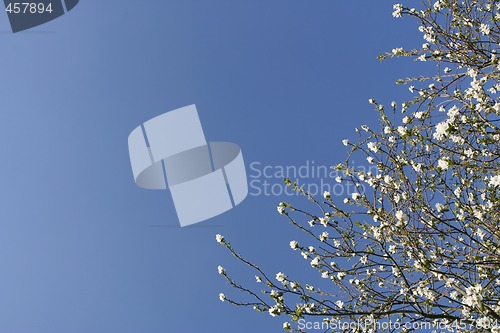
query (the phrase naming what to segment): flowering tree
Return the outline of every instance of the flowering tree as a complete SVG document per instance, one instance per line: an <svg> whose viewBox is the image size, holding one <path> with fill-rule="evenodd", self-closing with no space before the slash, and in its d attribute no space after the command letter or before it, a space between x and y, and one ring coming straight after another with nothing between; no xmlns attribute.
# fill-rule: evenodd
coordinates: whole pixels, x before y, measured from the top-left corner
<svg viewBox="0 0 500 333"><path fill-rule="evenodd" d="M398 84L406 84L415 97L404 103L392 102L389 109L371 98L369 102L379 111L381 127L379 131L363 125L358 130L358 142L342 141L350 150L345 162L335 167L342 173L335 181L353 184L358 191L347 198L335 199L327 191L321 198L315 198L288 179L284 181L315 204L315 210L305 209L281 202L277 211L308 237L307 245L291 240L290 246L312 265L311 277L317 275L324 279L321 288L306 281L297 281L281 272L269 274L245 258L220 234L216 237L235 257L254 269L259 288L255 290L241 285L219 266L219 272L231 286L243 292L243 299L235 300L220 293L220 299L239 306L248 306L271 315L288 317L282 328L291 331L304 331L318 327L301 327L295 323L308 318L322 318L328 332L337 330L331 324L341 319L365 323L349 329L355 331L412 331L418 326L413 323L428 323L458 331L477 331L500 332L500 228L500 95L500 59L497 55L500 41L500 3L496 0L423 0L415 9L399 4L394 5L393 17L407 16L417 20L425 42L420 48L409 50L397 48L379 57L383 59L397 57L412 57L419 61L436 63L437 72L431 76L398 80ZM361 155L377 168L375 173L356 170L349 164L353 157ZM394 321L394 325L382 327L378 323L382 320Z"/></svg>

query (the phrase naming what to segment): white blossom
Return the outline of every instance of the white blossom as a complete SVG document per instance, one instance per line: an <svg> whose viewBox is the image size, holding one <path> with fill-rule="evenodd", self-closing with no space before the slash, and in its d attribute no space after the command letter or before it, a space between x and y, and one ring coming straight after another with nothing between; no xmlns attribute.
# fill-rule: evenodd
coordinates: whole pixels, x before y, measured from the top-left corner
<svg viewBox="0 0 500 333"><path fill-rule="evenodd" d="M276 280L280 282L284 285L288 285L287 276L281 272L280 272L276 274Z"/></svg>
<svg viewBox="0 0 500 333"><path fill-rule="evenodd" d="M224 242L224 237L222 235L218 234L216 236L216 240L219 244L220 243Z"/></svg>
<svg viewBox="0 0 500 333"><path fill-rule="evenodd" d="M435 206L436 210L439 212L444 212L446 210L446 206L440 203L436 203Z"/></svg>
<svg viewBox="0 0 500 333"><path fill-rule="evenodd" d="M408 218L404 212L400 210L398 210L395 215L397 220L400 222L405 222L409 219Z"/></svg>
<svg viewBox="0 0 500 333"><path fill-rule="evenodd" d="M418 58L417 56L417 60L424 62L427 61L427 57L426 54L424 54L420 55Z"/></svg>
<svg viewBox="0 0 500 333"><path fill-rule="evenodd" d="M403 126L398 126L397 129L398 133L402 136L405 136L406 135L408 131L407 127Z"/></svg>
<svg viewBox="0 0 500 333"><path fill-rule="evenodd" d="M316 257L312 260L311 261L311 266L314 267L318 267L321 259L320 257Z"/></svg>
<svg viewBox="0 0 500 333"><path fill-rule="evenodd" d="M396 18L400 18L402 16L403 8L402 4L396 4L394 5L393 6L393 11L392 16Z"/></svg>
<svg viewBox="0 0 500 333"><path fill-rule="evenodd" d="M449 109L447 114L450 119L454 119L458 116L459 112L459 108L457 106L453 106L453 107Z"/></svg>
<svg viewBox="0 0 500 333"><path fill-rule="evenodd" d="M466 294L462 299L462 303L472 308L478 307L481 303L483 299L482 292L482 286L480 285L475 285L473 286L467 287L465 290Z"/></svg>
<svg viewBox="0 0 500 333"><path fill-rule="evenodd" d="M445 159L443 158L438 160L438 167L442 169L443 170L445 170L449 168L449 162Z"/></svg>
<svg viewBox="0 0 500 333"><path fill-rule="evenodd" d="M268 311L271 316L274 317L279 316L281 311L280 310L279 306L275 305L273 306L271 306Z"/></svg>
<svg viewBox="0 0 500 333"><path fill-rule="evenodd" d="M493 176L490 178L489 182L489 186L495 187L499 187L500 185L500 173L499 175Z"/></svg>
<svg viewBox="0 0 500 333"><path fill-rule="evenodd" d="M449 128L449 123L447 122L442 122L436 125L435 133L433 135L434 138L438 140L442 140L447 134L447 132Z"/></svg>
<svg viewBox="0 0 500 333"><path fill-rule="evenodd" d="M481 228L477 228L477 231L476 229L475 235L479 237L482 241L486 235L486 233Z"/></svg>
<svg viewBox="0 0 500 333"><path fill-rule="evenodd" d="M482 23L480 26L480 32L484 35L488 35L490 34L491 28L488 24Z"/></svg>
<svg viewBox="0 0 500 333"><path fill-rule="evenodd" d="M376 153L378 152L379 148L377 143L375 142L369 142L367 145L368 148L372 151Z"/></svg>
<svg viewBox="0 0 500 333"><path fill-rule="evenodd" d="M419 173L420 172L422 171L422 164L413 164L412 166L415 171Z"/></svg>

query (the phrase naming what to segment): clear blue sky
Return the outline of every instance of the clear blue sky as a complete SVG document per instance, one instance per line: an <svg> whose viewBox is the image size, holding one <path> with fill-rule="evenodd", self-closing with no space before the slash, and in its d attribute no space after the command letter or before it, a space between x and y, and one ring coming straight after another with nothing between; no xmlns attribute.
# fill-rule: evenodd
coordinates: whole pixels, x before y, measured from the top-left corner
<svg viewBox="0 0 500 333"><path fill-rule="evenodd" d="M169 192L140 190L133 182L127 147L128 133L142 122L167 111L196 103L207 138L212 141L230 141L240 144L247 167L256 161L262 166L300 166L312 160L318 165L335 165L346 156L342 138L354 138L354 127L364 123L376 124L376 114L366 100L372 96L388 104L392 99L408 96L406 88L395 86L394 80L414 72L418 65L408 61L378 62L377 53L400 46L419 46L422 42L412 21L392 19L392 2L381 1L299 0L234 1L224 0L106 0L82 0L76 8L59 19L24 33L12 34L5 14L0 15L0 52L3 66L0 75L0 150L1 154L0 219L0 333L52 333L279 332L283 321L245 309L237 309L217 300L219 292L235 295L217 273L217 265L221 264L234 276L252 280L252 276L215 242L215 234L221 233L249 257L274 273L285 271L302 278L312 272L287 245L296 234L276 212L276 204L283 200L294 201L284 196L249 196L239 207L194 227L180 229Z"/></svg>

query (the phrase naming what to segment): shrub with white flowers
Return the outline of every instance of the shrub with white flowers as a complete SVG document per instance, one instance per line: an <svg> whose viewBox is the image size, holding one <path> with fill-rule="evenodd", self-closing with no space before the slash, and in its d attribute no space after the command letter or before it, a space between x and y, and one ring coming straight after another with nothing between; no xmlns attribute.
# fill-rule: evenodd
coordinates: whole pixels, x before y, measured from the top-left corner
<svg viewBox="0 0 500 333"><path fill-rule="evenodd" d="M500 2L492 0L461 1L455 0L422 1L396 5L392 14L395 18L410 17L417 19L425 44L409 51L399 47L379 56L381 60L398 57L409 57L436 65L436 73L430 76L397 80L398 84L408 85L413 98L401 103L391 102L390 111L373 98L368 101L379 115L380 130L362 125L357 141L347 140L342 141L350 150L347 159L335 168L343 173L335 181L354 185L356 192L349 198L336 198L326 191L321 198L314 198L290 180L285 182L316 205L316 211L288 203L280 203L278 211L291 225L304 232L304 240L290 241L290 247L310 263L310 281L297 281L293 276L278 272L275 278L239 254L233 246L218 234L217 241L231 251L234 256L254 269L263 282L264 291L240 285L220 266L219 272L235 289L245 292L233 294L243 299L238 301L222 293L220 299L234 305L247 306L274 316L289 316L282 328L289 331L299 331L295 322L308 317L330 320L397 320L401 323L424 322L446 324L452 329L465 324L472 332L500 332L500 184ZM353 168L351 161L361 156L377 168L377 173L365 172Z"/></svg>

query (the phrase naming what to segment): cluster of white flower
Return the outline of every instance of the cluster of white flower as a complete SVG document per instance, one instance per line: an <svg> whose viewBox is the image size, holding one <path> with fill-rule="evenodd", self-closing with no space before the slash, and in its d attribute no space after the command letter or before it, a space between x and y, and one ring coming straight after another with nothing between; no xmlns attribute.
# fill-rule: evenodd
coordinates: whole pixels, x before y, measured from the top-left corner
<svg viewBox="0 0 500 333"><path fill-rule="evenodd" d="M282 214L286 214L286 212L285 208L287 207L287 203L285 202L280 202L278 206L277 205L277 210L279 214L284 215Z"/></svg>
<svg viewBox="0 0 500 333"><path fill-rule="evenodd" d="M435 132L433 135L434 139L441 140L448 134L447 132L450 126L449 122L448 121L444 121L444 122L439 123L436 125Z"/></svg>
<svg viewBox="0 0 500 333"><path fill-rule="evenodd" d="M319 267L321 259L318 255L317 257L316 257L310 261L312 262L310 263L312 267Z"/></svg>
<svg viewBox="0 0 500 333"><path fill-rule="evenodd" d="M393 11L392 16L396 18L400 18L401 17L403 12L403 8L402 4L397 4L393 5Z"/></svg>
<svg viewBox="0 0 500 333"><path fill-rule="evenodd" d="M275 306L271 306L268 311L270 315L270 316L275 317L280 315L281 313L281 307L278 305L273 305Z"/></svg>
<svg viewBox="0 0 500 333"><path fill-rule="evenodd" d="M223 243L224 241L224 237L222 235L218 234L216 236L216 241L219 243Z"/></svg>
<svg viewBox="0 0 500 333"><path fill-rule="evenodd" d="M416 58L416 60L424 62L427 61L427 55L425 54L424 54L420 55L420 56Z"/></svg>
<svg viewBox="0 0 500 333"><path fill-rule="evenodd" d="M436 210L440 213L445 211L446 209L446 205L440 203L436 203L435 206Z"/></svg>
<svg viewBox="0 0 500 333"><path fill-rule="evenodd" d="M423 26L419 26L419 31L424 33L423 37L427 42L431 43L435 43L436 41L436 34L434 28L431 26L427 27Z"/></svg>
<svg viewBox="0 0 500 333"><path fill-rule="evenodd" d="M283 286L287 286L289 283L287 279L287 276L281 272L280 272L276 274L276 280L279 282L281 282Z"/></svg>
<svg viewBox="0 0 500 333"><path fill-rule="evenodd" d="M433 5L433 7L434 11L439 12L443 7L443 1L441 0L436 1Z"/></svg>
<svg viewBox="0 0 500 333"><path fill-rule="evenodd" d="M368 148L372 151L376 153L378 152L379 148L379 144L378 144L375 142L369 142L367 145Z"/></svg>
<svg viewBox="0 0 500 333"><path fill-rule="evenodd" d="M489 35L491 31L491 27L488 24L482 23L479 28L481 33L484 35Z"/></svg>
<svg viewBox="0 0 500 333"><path fill-rule="evenodd" d="M412 161L412 168L418 173L422 172L422 164L416 163Z"/></svg>
<svg viewBox="0 0 500 333"><path fill-rule="evenodd" d="M446 158L442 158L438 160L438 167L443 170L447 170L449 167L449 163L447 159Z"/></svg>
<svg viewBox="0 0 500 333"><path fill-rule="evenodd" d="M395 48L392 50L392 54L395 55L399 55L404 53L404 52L403 48L399 47L400 48ZM373 103L369 102L371 103L369 104L375 104ZM371 101L373 101L372 99ZM395 103L394 101L393 103ZM393 107L394 109L394 106Z"/></svg>
<svg viewBox="0 0 500 333"><path fill-rule="evenodd" d="M482 303L483 298L482 293L482 289L483 289L481 285L474 285L469 287L465 288L466 296L465 294L462 298L462 303L471 308L478 308Z"/></svg>
<svg viewBox="0 0 500 333"><path fill-rule="evenodd" d="M427 286L423 283L420 283L417 287L413 292L413 294L418 296L423 297L432 302L436 300L436 294Z"/></svg>
<svg viewBox="0 0 500 333"><path fill-rule="evenodd" d="M398 226L398 227L406 225L406 224L408 221L408 217L403 211L399 210L398 210L395 215L396 219L397 219L396 226Z"/></svg>
<svg viewBox="0 0 500 333"><path fill-rule="evenodd" d="M500 187L500 175L495 175L497 176L492 176L489 181L489 186L494 187Z"/></svg>
<svg viewBox="0 0 500 333"><path fill-rule="evenodd" d="M319 218L319 221L322 226L326 227L328 226L329 218L330 217L327 216Z"/></svg>
<svg viewBox="0 0 500 333"><path fill-rule="evenodd" d="M316 308L317 307L315 303L308 303L304 305L304 309L306 313L313 313Z"/></svg>

